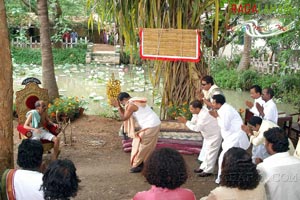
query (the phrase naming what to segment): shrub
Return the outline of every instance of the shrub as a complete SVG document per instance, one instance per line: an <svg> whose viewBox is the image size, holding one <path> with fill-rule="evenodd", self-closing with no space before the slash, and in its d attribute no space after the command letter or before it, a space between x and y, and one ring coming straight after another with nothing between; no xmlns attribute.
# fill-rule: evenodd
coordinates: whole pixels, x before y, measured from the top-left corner
<svg viewBox="0 0 300 200"><path fill-rule="evenodd" d="M180 116L182 116L186 118L187 119L191 119L192 115L189 109L189 104L186 102L185 102L181 105L176 105L170 104L167 109L167 118L175 119Z"/></svg>
<svg viewBox="0 0 300 200"><path fill-rule="evenodd" d="M53 53L53 60L55 65L60 64L68 63L72 64L85 63L85 59L87 46L85 45L79 44L73 48L58 48L60 49L54 48L52 49ZM13 47L12 50L12 56L14 60L15 63L20 64L34 64L41 65L41 51L39 48L35 49L23 48L19 48Z"/></svg>
<svg viewBox="0 0 300 200"><path fill-rule="evenodd" d="M51 103L49 103L48 108L48 116L49 114L50 118L55 119L56 114L57 112L70 118L70 119L74 119L77 115L78 118L81 108L86 109L87 109L86 104L87 106L87 102L84 98L72 97L60 97L62 98L57 98Z"/></svg>
<svg viewBox="0 0 300 200"><path fill-rule="evenodd" d="M238 80L238 87L242 89L243 90L249 90L252 85L257 84L258 78L258 73L256 71L250 70L246 70L244 71L239 75Z"/></svg>

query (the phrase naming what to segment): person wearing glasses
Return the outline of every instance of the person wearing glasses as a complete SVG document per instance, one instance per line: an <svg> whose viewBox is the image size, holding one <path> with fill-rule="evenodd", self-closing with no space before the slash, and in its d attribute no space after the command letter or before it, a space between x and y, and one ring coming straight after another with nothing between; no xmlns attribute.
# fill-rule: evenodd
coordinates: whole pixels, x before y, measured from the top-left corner
<svg viewBox="0 0 300 200"><path fill-rule="evenodd" d="M24 127L32 132L32 136L31 139L32 139L38 140L43 139L54 142L54 146L53 148L54 150L52 156L52 160L56 160L58 156L59 152L59 139L54 135L44 128L44 124L54 125L52 126L58 127L58 124L53 123L48 117L47 112L46 114L47 107L44 101L40 100L39 100L35 102L35 109L31 110L27 112L26 117L27 118L25 122Z"/></svg>
<svg viewBox="0 0 300 200"><path fill-rule="evenodd" d="M200 92L196 95L198 95L198 99L203 102L204 107L205 107L209 110L213 109L212 108L212 96L218 94L223 94L221 90L214 82L214 80L212 76L206 75L208 76L204 76L201 80L201 91L203 92ZM205 160L206 155L206 150L205 150L207 145L204 138L203 143L203 147L198 157L198 160L200 164Z"/></svg>
<svg viewBox="0 0 300 200"><path fill-rule="evenodd" d="M223 94L221 90L214 82L214 80L212 76L206 75L208 76L204 76L201 80L201 87L202 93L198 94L199 101L200 100L202 100L205 105L206 105L209 110L212 108L212 96L218 94Z"/></svg>

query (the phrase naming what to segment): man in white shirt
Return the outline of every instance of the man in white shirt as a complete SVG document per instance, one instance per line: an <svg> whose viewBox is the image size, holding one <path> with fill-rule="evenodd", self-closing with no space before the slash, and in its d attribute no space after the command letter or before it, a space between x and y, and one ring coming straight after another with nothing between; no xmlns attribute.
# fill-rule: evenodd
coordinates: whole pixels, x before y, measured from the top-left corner
<svg viewBox="0 0 300 200"><path fill-rule="evenodd" d="M271 121L261 119L260 117L254 116L249 120L248 126L242 124L242 128L247 134L250 138L250 143L254 144L253 145L252 150L252 157L253 161L255 164L259 164L261 162L266 158L270 156L270 155L267 151L264 144L265 143L264 132L274 127L279 127L279 126ZM294 154L295 149L290 139L288 139L289 143L289 150L290 156Z"/></svg>
<svg viewBox="0 0 300 200"><path fill-rule="evenodd" d="M34 200L42 200L44 199L43 195L43 191L41 190L42 180L43 174L39 171L42 163L43 147L39 140L23 139L21 143L18 148L18 153L17 164L22 168L15 171L13 178L13 182L15 194L15 200L23 200L27 199Z"/></svg>
<svg viewBox="0 0 300 200"><path fill-rule="evenodd" d="M263 133L269 129L269 128L278 127L278 125L270 121L261 119L261 118L257 116L252 116L254 117L251 117L248 123L248 126L242 124L242 128L247 134L250 138L250 143L254 144L253 145L252 150L252 159L253 163L257 164L261 162L266 158L270 156L267 151L264 145L265 139Z"/></svg>
<svg viewBox="0 0 300 200"><path fill-rule="evenodd" d="M195 100L190 103L190 108L189 106L190 111L193 115L193 116L190 122L183 117L178 117L178 121L186 124L189 129L197 132L201 132L202 135L205 141L205 147L203 144L201 151L204 150L206 151L204 159L199 168L194 170L195 173L199 173L198 176L203 177L211 176L213 173L218 154L222 140L220 129L218 125L217 120L209 114L207 108L203 107L202 101Z"/></svg>
<svg viewBox="0 0 300 200"><path fill-rule="evenodd" d="M276 127L270 129L264 133L265 141L266 139L265 145L268 152L271 156L267 158L261 163L256 167L260 172L262 176L262 180L265 186L268 200L284 200L282 199L291 200L299 200L300 189L299 185L300 177L300 160L293 156L288 153L289 147L288 137L285 132L280 128Z"/></svg>
<svg viewBox="0 0 300 200"><path fill-rule="evenodd" d="M224 153L226 153L226 151L232 147L239 147L247 150L250 144L247 136L241 128L243 122L239 114L231 105L227 104L224 96L220 94L217 95L215 95L211 98L213 99L212 105L215 110L209 111L209 112L213 117L217 118L218 124L220 126L221 130L221 134L223 139L222 146L222 151L219 157L218 164L219 164L218 177L215 182L219 184L220 180L221 170L221 166L223 159Z"/></svg>
<svg viewBox="0 0 300 200"><path fill-rule="evenodd" d="M132 98L129 94L125 92L121 92L118 96L118 100L112 100L112 105L119 108L118 110L121 120L124 121L124 130L128 135L129 137L133 138L132 144L131 157L131 166L130 173L138 173L142 171L144 163L150 155L155 149L160 131L161 122L159 118L155 112L151 108L147 103L147 99L138 97ZM139 131L135 131L134 119L141 128ZM122 104L125 108L120 105Z"/></svg>
<svg viewBox="0 0 300 200"><path fill-rule="evenodd" d="M256 105L257 103L262 106L263 106L264 102L265 103L261 96L262 91L261 87L257 85L253 85L250 89L250 96L253 100L254 98L254 103L253 103L250 101L246 101L245 103L248 108L249 108L250 112L251 112L255 115L253 116L259 116L259 113L256 107Z"/></svg>
<svg viewBox="0 0 300 200"><path fill-rule="evenodd" d="M212 105L211 100L212 102L212 96L216 94L222 94L222 92L220 88L214 83L214 80L212 76L207 75L201 78L201 85L200 87L202 92L198 93L198 97L197 98L201 101L203 101L204 105L208 110L212 109ZM205 158L206 148L204 149L202 149L198 157L199 162L203 162ZM204 138L203 143L204 148L206 146L206 142Z"/></svg>
<svg viewBox="0 0 300 200"><path fill-rule="evenodd" d="M278 111L275 103L273 100L274 95L274 91L270 88L264 88L262 92L262 98L265 102L262 106L257 103L256 104L257 109L260 115L263 119L271 121L277 124L278 120Z"/></svg>

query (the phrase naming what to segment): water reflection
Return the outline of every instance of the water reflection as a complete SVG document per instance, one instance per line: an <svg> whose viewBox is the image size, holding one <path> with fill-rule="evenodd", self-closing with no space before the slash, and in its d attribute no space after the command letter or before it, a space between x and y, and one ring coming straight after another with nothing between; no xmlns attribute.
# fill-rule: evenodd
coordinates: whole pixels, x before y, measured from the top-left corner
<svg viewBox="0 0 300 200"><path fill-rule="evenodd" d="M153 90L152 84L150 84L148 72L141 67L136 67L129 65L125 66L123 65L119 66L107 65L60 65L56 67L56 78L59 89L59 95L85 97L89 102L88 109L85 113L90 114L99 114L104 109L108 109L109 107L106 97L106 84L113 72L117 80L118 78L121 82L122 91L126 91L132 95L130 96L142 96L147 97L150 106L154 107L155 111L159 112L159 106L160 96L157 97L158 92ZM14 92L24 88L21 84L22 80L28 77L33 76L41 80L42 73L41 72L41 67L32 65L33 66L26 66L23 71L27 71L25 75L17 70L14 71L14 76L13 80ZM249 92L225 90L224 92L227 102L237 109L241 108L245 108L245 100L251 100ZM279 110L289 113L295 113L294 108L290 105L279 103L277 105ZM156 97L153 97L153 93L155 93Z"/></svg>

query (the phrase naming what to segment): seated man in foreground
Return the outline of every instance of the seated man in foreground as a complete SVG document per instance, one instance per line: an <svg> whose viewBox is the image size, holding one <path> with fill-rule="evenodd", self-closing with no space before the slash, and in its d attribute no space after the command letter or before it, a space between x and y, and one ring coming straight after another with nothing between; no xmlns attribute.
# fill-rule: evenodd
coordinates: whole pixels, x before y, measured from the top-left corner
<svg viewBox="0 0 300 200"><path fill-rule="evenodd" d="M41 189L43 173L42 175L41 170L43 151L43 147L40 141L27 139L23 139L21 143L18 148L17 163L21 169L10 169L5 171L3 175L1 185L2 189L0 199L4 199L27 200L43 200L43 192Z"/></svg>
<svg viewBox="0 0 300 200"><path fill-rule="evenodd" d="M261 174L264 182L267 195L267 199L272 200L280 200L284 199L293 200L299 199L300 189L299 185L300 169L300 160L295 157L291 156L288 151L289 149L289 143L288 138L283 129L276 127L268 130L264 133L265 141L266 139L265 145L268 152L271 156L267 158L261 163L257 167Z"/></svg>
<svg viewBox="0 0 300 200"><path fill-rule="evenodd" d="M54 142L54 150L52 156L52 160L53 160L57 159L59 151L59 139L54 135L47 130L42 126L46 123L53 126L57 127L58 125L50 121L48 117L46 112L47 106L46 106L44 101L40 100L37 100L35 104L35 109L28 112L26 115L27 118L25 122L24 127L32 132L32 136L31 139L39 140L42 139L48 140Z"/></svg>

